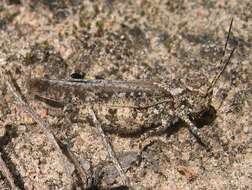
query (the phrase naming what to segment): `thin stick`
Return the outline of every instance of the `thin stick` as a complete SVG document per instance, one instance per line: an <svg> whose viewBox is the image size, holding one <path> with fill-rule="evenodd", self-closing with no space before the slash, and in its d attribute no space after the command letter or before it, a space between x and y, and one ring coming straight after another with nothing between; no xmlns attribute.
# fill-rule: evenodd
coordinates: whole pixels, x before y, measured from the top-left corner
<svg viewBox="0 0 252 190"><path fill-rule="evenodd" d="M20 94L16 89L11 81L13 81L10 73L3 74L2 70L1 73L5 83L6 83L7 87L14 97L19 104L22 110L23 110L32 117L32 118L38 125L48 139L54 146L60 155L61 161L65 171L66 175L71 178L71 174L69 166L68 167L65 163L65 157L63 153L54 136L50 130L49 127L48 123L41 119L36 113L23 99Z"/></svg>
<svg viewBox="0 0 252 190"><path fill-rule="evenodd" d="M82 188L87 189L88 189L88 177L89 177L86 172L84 168L81 165L75 155L71 152L67 146L62 143L57 139L56 139L58 143L63 151L63 152L72 163L74 164L77 171L78 177L81 182Z"/></svg>
<svg viewBox="0 0 252 190"><path fill-rule="evenodd" d="M5 163L3 159L2 160L1 152L0 154L0 170L4 176L5 176L9 183L11 187L11 189L20 189L15 185L14 180L14 179L11 173Z"/></svg>
<svg viewBox="0 0 252 190"><path fill-rule="evenodd" d="M94 109L90 109L90 113L91 115L96 128L97 128L102 138L103 143L106 147L108 153L113 163L122 179L124 184L125 185L129 186L130 183L128 178L124 172L120 163L117 158L109 141L103 130L99 121L98 121L96 116L93 110Z"/></svg>

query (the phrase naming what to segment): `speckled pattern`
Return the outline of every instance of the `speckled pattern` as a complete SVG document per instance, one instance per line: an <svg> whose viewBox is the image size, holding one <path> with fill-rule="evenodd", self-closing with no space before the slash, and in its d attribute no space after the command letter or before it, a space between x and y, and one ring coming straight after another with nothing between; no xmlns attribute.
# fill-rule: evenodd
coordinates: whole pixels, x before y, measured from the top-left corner
<svg viewBox="0 0 252 190"><path fill-rule="evenodd" d="M230 21L234 18L227 54L231 51L232 47L237 46L232 62L223 74L213 90L212 104L217 112L214 122L201 128L200 132L209 141L212 148L208 151L198 143L183 125L175 119L170 121L174 128L161 134L152 136L122 137L116 134L108 134L111 143L130 180L133 189L249 189L252 185L252 131L251 127L252 61L252 3L248 0L241 1L173 0L136 0L132 1L110 0L85 1L75 0L42 0L38 1L26 0L6 0L0 2L0 58L7 59L7 65L0 65L11 71L22 92L27 98L30 104L42 118L48 121L53 132L74 154L83 168L87 171L87 176L96 182L99 189L108 189L122 186L121 179L109 161L107 154L97 131L90 120L85 105L70 109L71 113L66 109L50 107L42 102L33 99L27 91L27 80L31 77L45 77L55 79L70 78L71 73L83 73L86 79L135 80L174 81L174 88L178 79L191 88L204 90L220 69L219 61L222 55ZM71 178L64 174L59 155L29 116L16 104L13 97L1 79L0 84L0 140L2 157L14 176L16 185L21 189L83 189L79 179L73 165L69 163L72 169ZM110 113L109 117L100 118L103 125L110 125L109 121L119 120L118 124L132 127L136 126L132 120L132 109L119 109L120 117L113 117L109 108L98 105L96 112L101 113L105 110ZM0 171L0 189L10 189L8 182ZM137 119L141 119L141 112L137 112ZM144 123L144 121L138 120L134 122ZM89 178L88 183L93 184Z"/></svg>

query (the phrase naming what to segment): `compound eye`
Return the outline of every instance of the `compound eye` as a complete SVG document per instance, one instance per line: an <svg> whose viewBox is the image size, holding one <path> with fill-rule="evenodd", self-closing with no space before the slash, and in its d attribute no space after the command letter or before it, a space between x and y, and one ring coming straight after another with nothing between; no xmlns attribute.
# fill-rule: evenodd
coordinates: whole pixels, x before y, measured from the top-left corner
<svg viewBox="0 0 252 190"><path fill-rule="evenodd" d="M204 126L205 125L209 125L213 122L216 117L216 113L217 113L214 107L212 106L208 106L210 107L200 108L202 109L197 112L194 112L189 115L190 120L198 127L200 128Z"/></svg>
<svg viewBox="0 0 252 190"><path fill-rule="evenodd" d="M84 79L85 75L85 73L81 72L75 72L71 74L71 78L74 79Z"/></svg>

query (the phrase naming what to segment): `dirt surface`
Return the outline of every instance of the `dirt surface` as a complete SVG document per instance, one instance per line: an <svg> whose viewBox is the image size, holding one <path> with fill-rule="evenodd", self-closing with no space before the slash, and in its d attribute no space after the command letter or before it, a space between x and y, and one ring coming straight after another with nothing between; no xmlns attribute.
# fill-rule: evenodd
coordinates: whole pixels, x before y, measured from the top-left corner
<svg viewBox="0 0 252 190"><path fill-rule="evenodd" d="M2 157L14 177L15 184L21 189L84 189L88 187L95 189L128 189L123 186L122 180L111 163L98 132L91 122L85 107L79 107L74 113L67 113L67 109L51 107L42 102L33 99L27 90L27 80L31 77L44 77L54 79L67 79L73 74L89 79L104 78L104 79L129 80L137 79L159 81L169 81L181 79L185 85L193 89L206 88L220 69L219 62L222 56L231 18L234 18L227 54L236 46L238 46L230 63L213 90L212 106L216 109L216 117L213 122L200 128L200 132L210 142L211 150L205 149L188 131L180 122L171 120L169 125L176 128L157 135L146 137L144 133L137 136L121 136L113 133L107 133L120 162L130 180L132 189L252 189L252 131L251 127L252 61L252 4L250 0L238 1L212 1L203 0L195 1L177 0L173 1L145 0L124 1L106 0L91 1L69 0L43 0L37 1L27 0L6 0L0 2L0 58L8 61L2 67L11 72L22 92L39 115L48 122L53 133L76 157L80 165L85 171L87 181L81 181L75 166L70 160L65 160L70 168L70 177L64 171L60 156L34 121L18 105L1 78L0 85L0 141ZM132 120L132 109L117 109L124 114L120 118L130 118L126 122L119 120L119 124L135 128L137 121ZM0 189L10 189L10 185L4 174L0 172ZM107 122L114 119L111 113L106 123L100 118L103 125L111 125ZM102 106L96 112L112 111Z"/></svg>

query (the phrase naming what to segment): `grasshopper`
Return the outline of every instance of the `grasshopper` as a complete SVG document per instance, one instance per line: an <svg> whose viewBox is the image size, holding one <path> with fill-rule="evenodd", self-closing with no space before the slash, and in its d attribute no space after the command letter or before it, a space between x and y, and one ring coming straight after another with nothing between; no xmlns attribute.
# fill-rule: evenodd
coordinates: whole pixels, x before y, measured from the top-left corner
<svg viewBox="0 0 252 190"><path fill-rule="evenodd" d="M216 84L224 71L228 66L236 48L234 47L231 52L226 61L224 61L233 21L233 18L230 24L227 38L225 44L223 55L220 61L221 69L215 76L205 92L199 89L191 89L187 87L180 80L159 82L159 81L136 80L132 81L114 80L92 80L74 79L62 80L42 78L30 78L27 82L28 89L34 97L51 105L60 107L64 107L69 98L76 97L84 107L91 106L100 113L99 118L102 122L105 131L118 134L122 136L129 136L140 135L147 131L151 131L151 133L155 133L159 131L165 132L175 118L177 118L183 122L193 136L203 145L207 147L206 142L204 142L198 128L209 123L209 116L214 116L217 110L211 105L213 88Z"/></svg>

